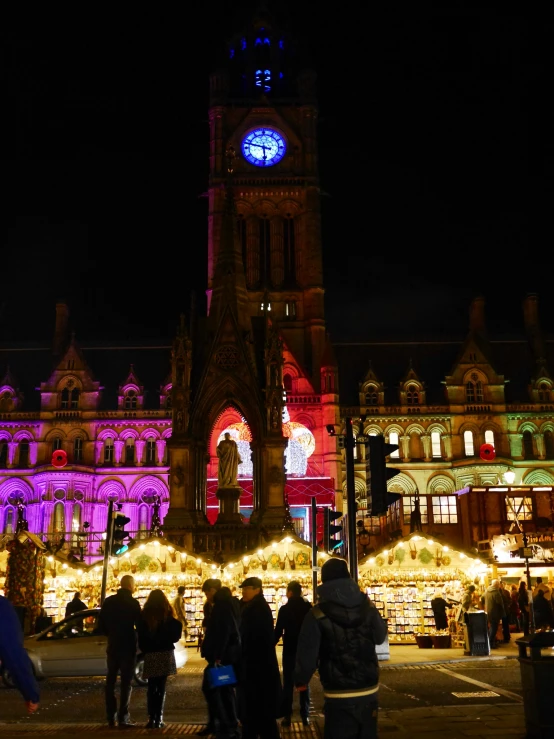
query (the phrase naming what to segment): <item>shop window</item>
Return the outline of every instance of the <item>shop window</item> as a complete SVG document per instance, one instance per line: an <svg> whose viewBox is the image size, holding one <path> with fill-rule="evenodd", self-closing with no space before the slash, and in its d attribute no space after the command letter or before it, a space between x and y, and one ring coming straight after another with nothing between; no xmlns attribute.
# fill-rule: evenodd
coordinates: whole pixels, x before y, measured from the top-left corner
<svg viewBox="0 0 554 739"><path fill-rule="evenodd" d="M397 432L390 432L389 437L389 443L392 444L400 446L399 445L399 436ZM398 449L396 450L395 450L390 454L390 458L399 458L400 456L400 450Z"/></svg>
<svg viewBox="0 0 554 739"><path fill-rule="evenodd" d="M548 430L544 434L544 442L546 459L550 460L554 459L554 435L552 431ZM0 459L0 467L2 466L1 461L1 456Z"/></svg>
<svg viewBox="0 0 554 739"><path fill-rule="evenodd" d="M511 497L506 500L506 507L507 519L510 521L532 520L533 516L532 509L532 498L528 497Z"/></svg>
<svg viewBox="0 0 554 739"><path fill-rule="evenodd" d="M110 436L110 438L106 439L104 447L104 464L113 464L114 456L114 449L113 440Z"/></svg>
<svg viewBox="0 0 554 739"><path fill-rule="evenodd" d="M13 507L9 507L5 509L4 518L4 522L3 533L8 534L14 534L14 527L15 513Z"/></svg>
<svg viewBox="0 0 554 739"><path fill-rule="evenodd" d="M485 443L488 444L492 445L494 449L495 445L494 434L492 430L487 430L486 429L484 439L485 437Z"/></svg>
<svg viewBox="0 0 554 739"><path fill-rule="evenodd" d="M470 430L466 430L463 435L465 453L466 457L473 457L475 452L474 451L474 447L473 434Z"/></svg>
<svg viewBox="0 0 554 739"><path fill-rule="evenodd" d="M8 443L4 441L0 441L0 469L6 469L8 462Z"/></svg>
<svg viewBox="0 0 554 739"><path fill-rule="evenodd" d="M29 442L25 441L19 444L19 467L24 468L28 467L29 461Z"/></svg>
<svg viewBox="0 0 554 739"><path fill-rule="evenodd" d="M417 500L416 496L409 496L405 495L402 497L403 511L403 521L404 525L410 525L411 521L411 516L414 509L415 501ZM419 506L422 524L428 524L428 514L427 497L419 497Z"/></svg>
<svg viewBox="0 0 554 739"><path fill-rule="evenodd" d="M148 439L146 445L146 465L154 465L156 462L156 441L152 439Z"/></svg>
<svg viewBox="0 0 554 739"><path fill-rule="evenodd" d="M523 447L524 459L534 459L533 439L531 431L523 431Z"/></svg>
<svg viewBox="0 0 554 739"><path fill-rule="evenodd" d="M73 451L73 456L74 462L81 462L83 458L83 440L79 437L74 438Z"/></svg>
<svg viewBox="0 0 554 739"><path fill-rule="evenodd" d="M432 503L433 523L438 524L455 524L458 522L457 503L457 497L448 495L432 496Z"/></svg>
<svg viewBox="0 0 554 739"><path fill-rule="evenodd" d="M432 458L442 458L441 439L440 433L436 431L431 433L431 440Z"/></svg>

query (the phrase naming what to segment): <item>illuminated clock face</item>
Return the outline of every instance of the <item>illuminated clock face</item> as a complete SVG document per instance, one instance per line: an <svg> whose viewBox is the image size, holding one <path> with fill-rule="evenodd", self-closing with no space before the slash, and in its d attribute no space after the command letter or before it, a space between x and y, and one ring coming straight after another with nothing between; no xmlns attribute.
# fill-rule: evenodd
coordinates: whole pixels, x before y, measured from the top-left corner
<svg viewBox="0 0 554 739"><path fill-rule="evenodd" d="M259 128L252 131L245 136L242 142L242 149L243 155L247 161L256 166L263 167L272 166L278 163L283 157L286 151L286 145L283 137L277 130L270 128Z"/></svg>

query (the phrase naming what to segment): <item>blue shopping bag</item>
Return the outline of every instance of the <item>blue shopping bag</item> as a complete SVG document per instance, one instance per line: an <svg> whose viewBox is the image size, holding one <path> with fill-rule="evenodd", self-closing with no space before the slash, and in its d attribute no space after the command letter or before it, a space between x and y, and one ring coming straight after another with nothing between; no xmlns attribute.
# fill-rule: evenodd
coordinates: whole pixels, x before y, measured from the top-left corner
<svg viewBox="0 0 554 739"><path fill-rule="evenodd" d="M223 686L235 685L237 682L235 672L232 665L222 665L214 667L208 669L208 677L211 689Z"/></svg>

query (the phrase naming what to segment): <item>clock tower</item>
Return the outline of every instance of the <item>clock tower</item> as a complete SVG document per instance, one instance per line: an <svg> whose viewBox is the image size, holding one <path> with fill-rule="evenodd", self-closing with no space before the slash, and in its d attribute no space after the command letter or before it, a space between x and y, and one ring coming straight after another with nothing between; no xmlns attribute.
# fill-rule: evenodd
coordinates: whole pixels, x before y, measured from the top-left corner
<svg viewBox="0 0 554 739"><path fill-rule="evenodd" d="M243 258L250 316L258 316L265 311L276 322L288 347L318 389L320 381L319 370L325 344L324 299L322 267L317 142L316 76L314 72L301 66L294 43L273 22L266 10L258 12L249 28L229 41L227 66L211 75L209 118L210 135L208 272L208 305L210 310L215 269L221 238L224 213L227 166L226 152L232 147L235 152L233 187L238 220L238 236Z"/></svg>

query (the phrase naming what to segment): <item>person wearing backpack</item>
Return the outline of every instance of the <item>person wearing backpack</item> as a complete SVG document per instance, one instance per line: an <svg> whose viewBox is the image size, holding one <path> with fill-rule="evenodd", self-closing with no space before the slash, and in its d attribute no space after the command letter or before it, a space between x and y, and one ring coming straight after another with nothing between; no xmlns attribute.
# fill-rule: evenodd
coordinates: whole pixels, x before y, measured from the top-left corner
<svg viewBox="0 0 554 739"><path fill-rule="evenodd" d="M321 571L322 584L317 588L318 602L305 616L299 635L295 671L296 690L305 690L317 668L324 693L324 710L325 720L324 739L377 739L379 668L375 646L384 642L387 635L387 625L374 605L350 576L347 562L343 559L332 557L323 564Z"/></svg>

